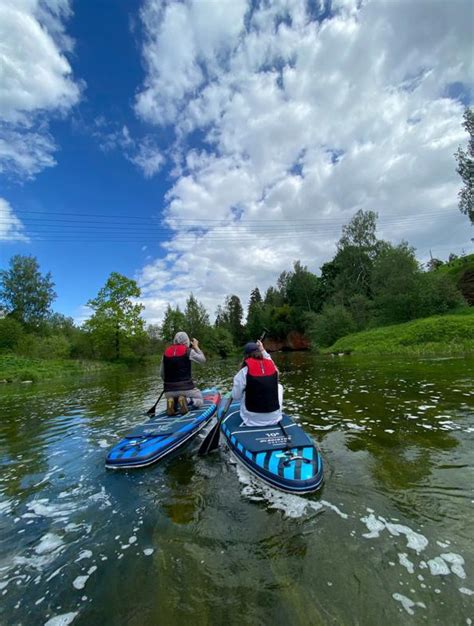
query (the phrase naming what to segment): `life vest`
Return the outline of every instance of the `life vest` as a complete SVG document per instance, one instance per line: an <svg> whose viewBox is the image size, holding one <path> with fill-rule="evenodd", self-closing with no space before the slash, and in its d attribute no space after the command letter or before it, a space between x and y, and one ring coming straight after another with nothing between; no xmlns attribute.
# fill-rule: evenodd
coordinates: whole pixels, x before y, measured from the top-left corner
<svg viewBox="0 0 474 626"><path fill-rule="evenodd" d="M276 367L271 359L261 359L249 358L244 361L248 369L246 380L245 401L245 407L250 411L257 413L269 413L280 409L278 394L278 373Z"/></svg>
<svg viewBox="0 0 474 626"><path fill-rule="evenodd" d="M181 344L174 344L165 350L163 358L164 384L164 391L181 391L193 389L195 386L191 376L191 362L189 358L190 349Z"/></svg>

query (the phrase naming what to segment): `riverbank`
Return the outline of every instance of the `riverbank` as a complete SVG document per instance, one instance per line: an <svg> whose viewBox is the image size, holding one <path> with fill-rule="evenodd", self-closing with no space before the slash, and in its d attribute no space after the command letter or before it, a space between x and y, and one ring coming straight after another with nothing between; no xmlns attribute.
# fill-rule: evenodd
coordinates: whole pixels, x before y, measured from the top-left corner
<svg viewBox="0 0 474 626"><path fill-rule="evenodd" d="M433 316L401 324L388 326L351 334L341 338L328 348L323 351L326 353L338 353L343 352L380 355L389 354L432 355L449 355L474 354L474 308L468 308L452 314Z"/></svg>
<svg viewBox="0 0 474 626"><path fill-rule="evenodd" d="M67 359L38 359L5 354L0 356L0 383L21 383L36 382L63 376L87 374L124 367L124 364L119 363L117 364L105 362Z"/></svg>

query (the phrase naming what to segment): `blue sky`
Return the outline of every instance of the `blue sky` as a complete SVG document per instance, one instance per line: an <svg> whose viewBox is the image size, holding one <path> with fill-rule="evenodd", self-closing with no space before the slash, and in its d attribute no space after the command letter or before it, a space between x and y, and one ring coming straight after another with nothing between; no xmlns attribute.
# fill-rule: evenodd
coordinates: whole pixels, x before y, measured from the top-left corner
<svg viewBox="0 0 474 626"><path fill-rule="evenodd" d="M472 3L467 1L402 3L341 0L325 3L284 0L251 4L241 0L167 2L137 1L4 0L0 9L0 39L5 44L0 63L0 183L0 267L6 267L12 254L33 254L44 272L51 270L58 294L55 309L80 320L86 313L84 307L114 270L135 278L141 286L146 320L158 322L167 303L182 304L191 290L212 312L228 293L237 293L245 303L253 286L265 289L298 258L315 271L333 255L341 227L359 208L378 210L380 235L395 242L406 239L416 247L420 260L471 249L472 230L457 208L458 178L452 153L467 140L461 125L463 107L472 100Z"/></svg>

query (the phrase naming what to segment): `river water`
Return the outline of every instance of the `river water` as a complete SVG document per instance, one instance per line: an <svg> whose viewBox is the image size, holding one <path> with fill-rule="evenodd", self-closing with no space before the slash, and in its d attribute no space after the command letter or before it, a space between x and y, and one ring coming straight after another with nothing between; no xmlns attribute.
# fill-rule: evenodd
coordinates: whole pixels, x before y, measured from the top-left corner
<svg viewBox="0 0 474 626"><path fill-rule="evenodd" d="M105 451L133 426L144 421L143 411L153 404L158 392L157 368L105 375L85 380L1 387L0 474L0 623L10 625L86 626L261 625L330 625L467 624L474 623L474 475L474 359L365 359L353 357L320 357L303 353L276 355L285 390L285 408L319 444L325 463L325 484L318 494L306 497L283 494L257 482L233 463L225 449L200 459L195 454L198 442L162 464L139 470L113 471L104 469ZM238 361L215 361L197 372L200 385L228 389Z"/></svg>

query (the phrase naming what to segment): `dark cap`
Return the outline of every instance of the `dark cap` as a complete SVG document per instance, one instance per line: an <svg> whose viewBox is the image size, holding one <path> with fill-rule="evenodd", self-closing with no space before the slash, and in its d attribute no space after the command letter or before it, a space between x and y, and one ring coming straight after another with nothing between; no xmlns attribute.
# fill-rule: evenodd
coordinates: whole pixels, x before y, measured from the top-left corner
<svg viewBox="0 0 474 626"><path fill-rule="evenodd" d="M254 342L250 342L246 344L244 348L244 354L250 354L256 351L259 351L259 346Z"/></svg>

